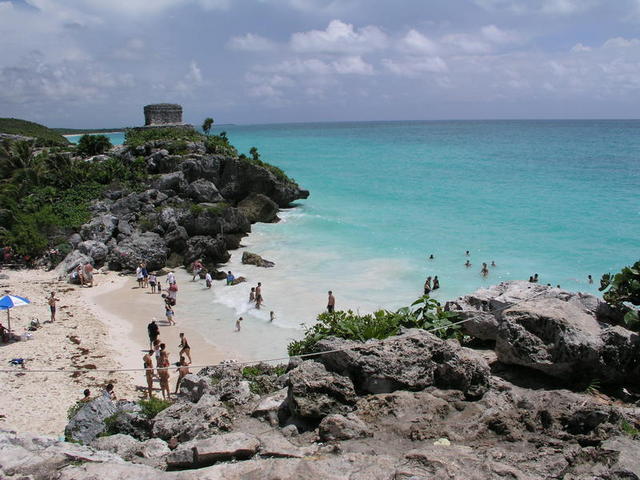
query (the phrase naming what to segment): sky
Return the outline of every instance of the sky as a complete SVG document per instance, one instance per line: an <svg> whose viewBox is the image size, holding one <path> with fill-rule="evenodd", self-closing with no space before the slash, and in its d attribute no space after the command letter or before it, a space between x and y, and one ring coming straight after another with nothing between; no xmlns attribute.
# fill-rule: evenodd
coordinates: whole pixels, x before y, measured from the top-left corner
<svg viewBox="0 0 640 480"><path fill-rule="evenodd" d="M213 117L216 123L249 124L295 122L458 119L567 118L640 118L640 0L8 0L0 0L0 117L19 117L54 127L105 128L143 124L143 105L166 102L183 104L185 121L200 125L205 117Z"/></svg>

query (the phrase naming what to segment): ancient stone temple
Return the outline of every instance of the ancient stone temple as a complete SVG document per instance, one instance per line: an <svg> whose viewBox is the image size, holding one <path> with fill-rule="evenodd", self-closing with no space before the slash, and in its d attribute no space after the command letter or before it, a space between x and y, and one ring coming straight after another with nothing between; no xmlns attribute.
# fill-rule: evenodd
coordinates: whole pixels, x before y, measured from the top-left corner
<svg viewBox="0 0 640 480"><path fill-rule="evenodd" d="M182 125L182 106L178 104L153 104L144 106L145 126Z"/></svg>

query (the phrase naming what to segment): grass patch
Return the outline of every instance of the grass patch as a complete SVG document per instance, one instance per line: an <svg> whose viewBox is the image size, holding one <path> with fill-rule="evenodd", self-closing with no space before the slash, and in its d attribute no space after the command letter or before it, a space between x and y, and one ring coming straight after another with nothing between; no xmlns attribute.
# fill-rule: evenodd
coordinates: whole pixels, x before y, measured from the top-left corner
<svg viewBox="0 0 640 480"><path fill-rule="evenodd" d="M193 141L202 141L206 137L194 130L186 128L177 128L167 127L165 128L133 129L127 129L125 132L125 145L134 148L141 146L149 142L157 141L161 141L173 144L178 149L182 146L186 149L186 142Z"/></svg>
<svg viewBox="0 0 640 480"><path fill-rule="evenodd" d="M156 397L152 397L152 398L144 400L140 400L138 403L142 410L143 415L145 415L148 419L152 419L159 413L170 406L172 404L170 401L161 399Z"/></svg>
<svg viewBox="0 0 640 480"><path fill-rule="evenodd" d="M634 439L636 439L640 437L640 430L639 430L632 425L627 421L623 419L620 423L620 429L627 435L633 438Z"/></svg>
<svg viewBox="0 0 640 480"><path fill-rule="evenodd" d="M243 154L242 153L239 157L240 160L250 164L262 167L266 169L274 175L278 179L284 182L296 184L295 180L286 175L284 171L278 167L265 162L257 158L250 158Z"/></svg>

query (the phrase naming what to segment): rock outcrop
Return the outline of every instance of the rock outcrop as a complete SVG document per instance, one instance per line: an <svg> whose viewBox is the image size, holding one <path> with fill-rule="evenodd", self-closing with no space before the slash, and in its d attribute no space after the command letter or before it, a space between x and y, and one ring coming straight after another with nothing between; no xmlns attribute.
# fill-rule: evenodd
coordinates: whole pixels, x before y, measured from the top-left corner
<svg viewBox="0 0 640 480"><path fill-rule="evenodd" d="M250 252L244 251L242 256L242 260L241 260L243 264L247 264L254 265L260 267L269 268L275 266L274 262L264 259L260 255Z"/></svg>
<svg viewBox="0 0 640 480"><path fill-rule="evenodd" d="M468 322L462 325L467 333L478 338L495 341L497 358L502 363L527 367L561 379L570 378L574 381L587 381L597 379L603 384L636 383L640 381L640 335L610 322L619 322L615 311L600 299L591 295L563 291L558 289L527 282L508 282L482 290L447 303L446 308L457 313Z"/></svg>

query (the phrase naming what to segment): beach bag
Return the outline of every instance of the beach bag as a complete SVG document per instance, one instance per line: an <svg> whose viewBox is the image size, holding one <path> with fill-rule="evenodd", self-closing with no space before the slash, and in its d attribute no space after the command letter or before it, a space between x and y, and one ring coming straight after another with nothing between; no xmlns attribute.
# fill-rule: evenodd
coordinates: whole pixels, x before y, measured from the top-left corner
<svg viewBox="0 0 640 480"><path fill-rule="evenodd" d="M177 284L174 283L169 286L169 291L176 292L178 291L178 287Z"/></svg>

